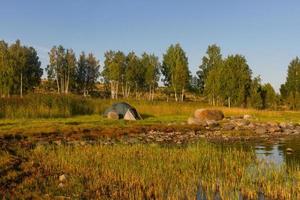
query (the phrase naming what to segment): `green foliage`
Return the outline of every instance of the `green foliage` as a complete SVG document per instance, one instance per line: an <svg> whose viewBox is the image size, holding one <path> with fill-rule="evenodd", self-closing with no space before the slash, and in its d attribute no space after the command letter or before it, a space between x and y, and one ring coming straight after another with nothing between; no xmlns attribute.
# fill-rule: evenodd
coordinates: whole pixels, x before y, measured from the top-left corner
<svg viewBox="0 0 300 200"><path fill-rule="evenodd" d="M159 72L160 64L156 55L144 53L141 57L137 56L134 52L130 52L127 56L121 51L116 52L112 51L109 51L105 53L104 69L102 73L103 78L106 85L110 84L111 95L112 99L116 99L120 89L124 98L129 98L132 91L136 91L135 92L136 99L140 93L147 91L145 90L151 87L151 94L153 94L155 86L157 87L159 79Z"/></svg>
<svg viewBox="0 0 300 200"><path fill-rule="evenodd" d="M13 68L10 64L10 61L8 49L8 45L4 41L0 41L0 93L1 97L9 96L10 95L10 91L12 87L13 83L13 72L14 74Z"/></svg>
<svg viewBox="0 0 300 200"><path fill-rule="evenodd" d="M256 77L252 80L250 94L250 103L251 107L258 109L262 109L263 107L262 92L261 78L259 76L257 77Z"/></svg>
<svg viewBox="0 0 300 200"><path fill-rule="evenodd" d="M175 44L177 45L172 45L168 48L166 53L163 56L162 73L165 77L163 81L164 81L165 85L171 87L174 91L175 95L175 99L177 102L177 93L181 91L181 99L183 102L184 90L189 87L190 74L188 66L188 60L185 53L181 47L180 44Z"/></svg>
<svg viewBox="0 0 300 200"><path fill-rule="evenodd" d="M98 61L92 53L90 53L86 58L86 56L84 52L82 52L77 63L75 71L75 85L77 92L81 93L85 96L92 92L95 87L96 82L98 78L100 75L99 68L100 70L99 59Z"/></svg>
<svg viewBox="0 0 300 200"><path fill-rule="evenodd" d="M239 55L231 55L227 57L223 62L218 48L214 46L215 51L212 52L216 53L217 51L217 55L211 56L214 61L211 60L204 57L204 62L202 66L203 69L201 73L205 76L204 94L208 95L211 105L227 105L230 107L231 105L238 106L242 105L247 107L247 101L250 95L251 79L251 71L248 65L246 60L243 56ZM210 48L207 53L211 53Z"/></svg>
<svg viewBox="0 0 300 200"><path fill-rule="evenodd" d="M243 105L245 108L247 105L247 101L249 97L250 93L251 81L251 75L252 73L250 69L244 56L238 55L232 55L227 57L227 58L224 62L224 69L221 73L221 80L223 80L221 85L223 93L225 99L228 99L228 104L231 104L236 106Z"/></svg>
<svg viewBox="0 0 300 200"><path fill-rule="evenodd" d="M31 47L22 46L20 41L18 40L9 46L3 41L0 41L0 94L2 97L9 96L12 94L20 94L21 97L24 92L32 91L35 87L39 85L43 71L41 68L41 64L38 57L35 49Z"/></svg>
<svg viewBox="0 0 300 200"><path fill-rule="evenodd" d="M270 83L268 83L263 85L261 91L262 89L262 102L263 108L274 108L272 109L276 108L277 104L277 97L276 93L274 89Z"/></svg>
<svg viewBox="0 0 300 200"><path fill-rule="evenodd" d="M109 51L105 53L104 70L102 75L108 80L117 81L121 82L122 76L123 73L124 75L124 72L126 64L126 57L123 52L119 51L115 52L116 51Z"/></svg>
<svg viewBox="0 0 300 200"><path fill-rule="evenodd" d="M70 91L70 86L73 82L74 85L74 77L76 65L76 59L75 54L72 49L66 49L62 46L61 45L57 47L55 45L51 50L49 54L49 58L50 62L46 70L48 74L48 80L56 82L56 86L58 93L66 94Z"/></svg>
<svg viewBox="0 0 300 200"><path fill-rule="evenodd" d="M281 94L284 99L289 105L292 109L295 109L300 108L300 59L297 57L291 61L288 67L288 73L287 78L285 84L281 86Z"/></svg>
<svg viewBox="0 0 300 200"><path fill-rule="evenodd" d="M199 89L201 93L203 93L208 76L209 72L214 68L217 68L221 66L223 61L222 60L222 56L220 47L215 44L208 46L208 48L206 52L207 55L202 58L202 63L199 67L199 71L197 71L197 73L199 80Z"/></svg>
<svg viewBox="0 0 300 200"><path fill-rule="evenodd" d="M125 78L125 85L128 87L133 88L135 89L136 95L139 90L143 90L145 87L145 80L146 66L142 64L142 63L140 59L134 52L130 52L127 56L126 59ZM128 94L129 95L124 95L127 97L130 95Z"/></svg>
<svg viewBox="0 0 300 200"><path fill-rule="evenodd" d="M211 105L219 105L221 101L221 96L223 92L221 89L222 81L223 80L222 77L221 71L223 67L222 65L217 65L219 66L216 66L211 69L210 70L206 78L204 90L204 94L209 98L209 101Z"/></svg>

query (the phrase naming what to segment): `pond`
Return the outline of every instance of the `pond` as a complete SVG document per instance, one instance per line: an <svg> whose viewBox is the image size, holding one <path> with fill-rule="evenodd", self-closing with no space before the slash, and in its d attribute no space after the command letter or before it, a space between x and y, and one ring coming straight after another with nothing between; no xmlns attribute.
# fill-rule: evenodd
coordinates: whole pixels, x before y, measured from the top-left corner
<svg viewBox="0 0 300 200"><path fill-rule="evenodd" d="M245 150L253 149L258 159L262 159L266 161L275 163L276 165L280 165L285 164L288 166L296 166L300 167L300 136L290 136L290 137L271 139L260 139L253 141L229 143L224 144L220 143L216 144L219 146L223 146L225 148L232 148L232 147L236 148L247 149Z"/></svg>
<svg viewBox="0 0 300 200"><path fill-rule="evenodd" d="M294 137L282 138L278 140L271 141L265 142L267 141L254 144L256 154L259 158L267 160L275 163L279 165L281 164L294 165L300 166L300 136L295 137L294 135Z"/></svg>

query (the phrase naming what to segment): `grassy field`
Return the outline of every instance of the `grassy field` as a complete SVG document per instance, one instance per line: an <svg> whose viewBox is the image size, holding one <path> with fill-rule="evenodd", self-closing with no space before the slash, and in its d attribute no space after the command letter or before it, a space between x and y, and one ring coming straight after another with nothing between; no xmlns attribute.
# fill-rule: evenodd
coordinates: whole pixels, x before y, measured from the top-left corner
<svg viewBox="0 0 300 200"><path fill-rule="evenodd" d="M15 99L11 102L4 100L0 101L0 199L62 199L66 197L73 199L193 199L203 191L209 200L218 194L224 199L238 199L239 195L255 200L260 192L270 199L300 199L300 171L298 167L277 166L257 160L253 151L237 149L222 149L209 143L202 141L195 145L170 146L153 144L143 144L127 145L118 142L111 146L96 144L75 145L51 144L51 140L62 140L66 137L72 137L72 140L80 140L87 136L95 134L108 134L113 135L120 131L136 133L146 127L164 127L181 128L188 125L183 125L196 109L210 107L202 102L152 102L131 100L127 101L139 111L144 119L139 121L109 120L102 116L103 111L114 102L109 100L87 99L71 96L59 97L39 96L35 99L29 96L22 99ZM253 121L266 122L285 122L300 123L300 112L292 111L273 111L236 108L216 107L224 112L225 116L239 116L250 113ZM60 175L64 175L65 179L59 180ZM48 141L45 145L42 140ZM11 135L15 135L12 140Z"/></svg>
<svg viewBox="0 0 300 200"><path fill-rule="evenodd" d="M206 104L195 102L185 102L181 103L171 102L158 102L136 101L129 101L141 114L144 120L133 122L127 122L123 120L113 121L105 118L101 115L107 107L113 103L113 101L107 100L92 100L89 104L93 105L91 113L76 114L70 116L62 117L27 117L25 113L23 117L5 118L0 120L0 134L11 133L21 133L32 134L40 132L55 132L74 131L84 129L94 129L106 127L123 127L153 125L175 123L179 124L186 121L189 116L192 116L194 111L199 108L205 108L210 107ZM226 116L238 116L246 114L252 115L254 121L273 122L285 122L300 123L300 111L276 111L260 110L236 108L214 107L223 111Z"/></svg>
<svg viewBox="0 0 300 200"><path fill-rule="evenodd" d="M86 146L39 146L30 153L27 153L27 162L22 164L20 168L27 175L21 183L15 187L12 193L6 193L7 198L29 198L36 197L50 199L61 197L68 197L72 199L195 199L197 194L206 195L208 199L212 199L218 194L224 199L238 199L239 195L252 199L256 199L259 191L269 199L300 199L300 171L296 168L278 167L256 160L254 152L234 149L222 149L203 141L198 144L186 147L164 147L156 145L146 145ZM11 174L7 176L3 176L0 181L8 181L18 174ZM65 176L59 180L60 175Z"/></svg>

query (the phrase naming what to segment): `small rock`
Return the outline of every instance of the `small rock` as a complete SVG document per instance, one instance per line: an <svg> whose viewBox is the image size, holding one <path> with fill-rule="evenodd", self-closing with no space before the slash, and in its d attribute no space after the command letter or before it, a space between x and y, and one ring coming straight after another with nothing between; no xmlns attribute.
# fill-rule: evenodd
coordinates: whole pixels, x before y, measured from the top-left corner
<svg viewBox="0 0 300 200"><path fill-rule="evenodd" d="M293 131L289 129L285 129L284 128L283 133L287 135L291 135L293 132Z"/></svg>
<svg viewBox="0 0 300 200"><path fill-rule="evenodd" d="M118 113L114 111L110 111L109 113L108 111L107 117L108 119L112 119L117 120L119 119L119 117Z"/></svg>
<svg viewBox="0 0 300 200"><path fill-rule="evenodd" d="M235 127L235 125L230 123L226 123L228 124L224 124L222 128L222 129L226 131L233 130Z"/></svg>
<svg viewBox="0 0 300 200"><path fill-rule="evenodd" d="M161 138L156 138L156 141L159 142L163 142L165 140Z"/></svg>
<svg viewBox="0 0 300 200"><path fill-rule="evenodd" d="M276 122L268 122L267 125L272 126L274 127L280 125Z"/></svg>
<svg viewBox="0 0 300 200"><path fill-rule="evenodd" d="M59 145L63 144L62 143L61 140L56 140L58 141L54 141L54 144Z"/></svg>
<svg viewBox="0 0 300 200"><path fill-rule="evenodd" d="M238 126L246 126L250 124L250 121L249 120L245 120L241 119L243 120L235 120L234 123Z"/></svg>
<svg viewBox="0 0 300 200"><path fill-rule="evenodd" d="M271 126L267 128L269 129L268 130L270 133L281 132L281 128L278 126Z"/></svg>
<svg viewBox="0 0 300 200"><path fill-rule="evenodd" d="M256 127L256 124L250 122L250 125L249 123L248 128L252 129Z"/></svg>
<svg viewBox="0 0 300 200"><path fill-rule="evenodd" d="M206 122L202 120L192 117L189 117L187 121L188 124L191 125L197 125L206 126Z"/></svg>
<svg viewBox="0 0 300 200"><path fill-rule="evenodd" d="M66 179L65 175L63 174L59 176L59 180L60 182L64 182Z"/></svg>
<svg viewBox="0 0 300 200"><path fill-rule="evenodd" d="M242 118L247 120L252 118L252 116L248 114L246 114L243 116L244 117Z"/></svg>
<svg viewBox="0 0 300 200"><path fill-rule="evenodd" d="M282 128L286 128L287 127L287 123L285 123L283 122L278 125Z"/></svg>
<svg viewBox="0 0 300 200"><path fill-rule="evenodd" d="M294 151L292 148L286 148L286 152L291 153Z"/></svg>
<svg viewBox="0 0 300 200"><path fill-rule="evenodd" d="M220 124L216 121L214 120L207 120L206 123L209 127L215 127L219 125Z"/></svg>
<svg viewBox="0 0 300 200"><path fill-rule="evenodd" d="M230 119L233 120L239 119L243 119L243 116L231 116Z"/></svg>
<svg viewBox="0 0 300 200"><path fill-rule="evenodd" d="M267 132L266 128L262 127L259 127L255 129L255 133L258 134L265 134Z"/></svg>

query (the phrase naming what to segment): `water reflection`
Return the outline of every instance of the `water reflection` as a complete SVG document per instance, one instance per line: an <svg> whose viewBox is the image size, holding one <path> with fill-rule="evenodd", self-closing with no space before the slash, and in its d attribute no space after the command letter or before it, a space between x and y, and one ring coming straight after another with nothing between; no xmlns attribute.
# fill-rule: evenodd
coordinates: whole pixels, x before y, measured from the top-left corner
<svg viewBox="0 0 300 200"><path fill-rule="evenodd" d="M229 147L231 148L233 147L246 150L254 149L256 154L257 158L262 159L268 162L272 162L278 165L285 164L289 166L300 166L300 136L292 136L294 137L290 137L264 140L258 140L250 142L249 141L245 142L241 142L228 144L218 144L225 147Z"/></svg>
<svg viewBox="0 0 300 200"><path fill-rule="evenodd" d="M258 142L255 143L255 151L258 157L259 158L267 160L279 165L281 164L294 165L300 166L300 138L299 136L295 137L296 136L293 137L283 138L275 140Z"/></svg>

